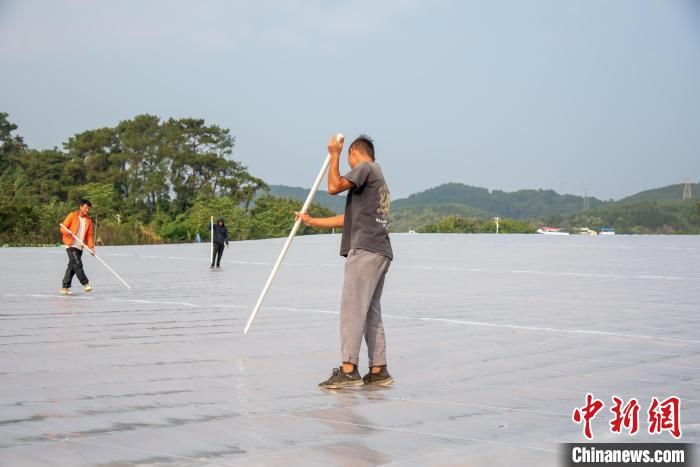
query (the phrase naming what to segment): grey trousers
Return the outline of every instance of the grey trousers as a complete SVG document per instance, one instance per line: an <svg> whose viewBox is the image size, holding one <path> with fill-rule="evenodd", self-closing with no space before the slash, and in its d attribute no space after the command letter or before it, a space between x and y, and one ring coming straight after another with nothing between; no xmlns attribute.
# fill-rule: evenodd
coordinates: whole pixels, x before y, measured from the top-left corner
<svg viewBox="0 0 700 467"><path fill-rule="evenodd" d="M368 349L369 367L386 365L386 347L385 334L382 320L380 303L385 277L391 262L390 258L360 249L352 249L346 258L344 280L341 303L340 322L340 330L342 362L352 363L358 366L361 343L364 336Z"/></svg>

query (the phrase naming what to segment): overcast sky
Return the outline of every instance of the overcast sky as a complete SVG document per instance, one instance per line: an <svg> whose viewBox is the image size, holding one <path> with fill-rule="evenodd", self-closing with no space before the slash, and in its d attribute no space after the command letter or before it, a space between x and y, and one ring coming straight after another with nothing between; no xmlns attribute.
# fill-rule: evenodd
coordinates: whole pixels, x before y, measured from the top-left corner
<svg viewBox="0 0 700 467"><path fill-rule="evenodd" d="M164 118L197 117L230 129L236 140L234 158L246 164L252 174L273 183L310 187L322 163L328 136L341 130L350 140L364 131L375 139L377 152L395 199L450 181L509 191L525 188L546 188L607 199L700 177L700 0L470 1L459 0L227 1L68 1L0 0L0 111L8 112L27 143L34 148L60 147L71 135L148 113Z"/></svg>

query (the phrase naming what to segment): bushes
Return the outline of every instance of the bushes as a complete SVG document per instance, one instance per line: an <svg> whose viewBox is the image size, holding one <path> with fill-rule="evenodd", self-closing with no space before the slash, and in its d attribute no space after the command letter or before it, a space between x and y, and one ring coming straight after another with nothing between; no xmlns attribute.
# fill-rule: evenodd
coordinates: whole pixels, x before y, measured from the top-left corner
<svg viewBox="0 0 700 467"><path fill-rule="evenodd" d="M151 227L143 224L136 220L129 222L117 223L111 222L101 223L96 226L96 237L95 242L99 245L117 245L140 244L155 244L164 242L163 238L157 234Z"/></svg>
<svg viewBox="0 0 700 467"><path fill-rule="evenodd" d="M467 218L456 216L448 216L435 223L427 225L417 230L422 233L496 233L495 221L491 219L483 219ZM526 221L511 219L501 219L499 222L499 233L534 233L536 229L533 225Z"/></svg>
<svg viewBox="0 0 700 467"><path fill-rule="evenodd" d="M264 238L284 237L288 235L295 221L294 212L301 210L303 203L297 200L286 198L278 198L271 196L262 196L255 201L255 207L251 210L249 239ZM310 206L309 213L314 217L331 217L337 215L333 211L315 203ZM329 231L306 226L302 224L298 232L300 235L320 233L325 233Z"/></svg>
<svg viewBox="0 0 700 467"><path fill-rule="evenodd" d="M64 203L51 203L47 204L0 205L0 242L20 246L24 245L53 244L60 242L59 224L65 217L69 211Z"/></svg>
<svg viewBox="0 0 700 467"><path fill-rule="evenodd" d="M193 242L198 232L204 242L209 241L211 215L216 220L220 217L224 217L231 241L287 236L294 223L294 211L301 209L302 203L295 200L265 196L258 199L254 208L247 212L229 198L199 198L189 210L174 217L162 211L155 213L150 223L144 223L140 216L106 215L93 204L92 217L96 222L95 240L97 245L153 244L160 243ZM41 205L0 206L0 244L9 244L19 246L61 243L59 225L68 213L78 208L74 203L57 202ZM312 215L322 217L336 215L331 211L314 203L310 210ZM301 225L298 235L321 233L325 231Z"/></svg>

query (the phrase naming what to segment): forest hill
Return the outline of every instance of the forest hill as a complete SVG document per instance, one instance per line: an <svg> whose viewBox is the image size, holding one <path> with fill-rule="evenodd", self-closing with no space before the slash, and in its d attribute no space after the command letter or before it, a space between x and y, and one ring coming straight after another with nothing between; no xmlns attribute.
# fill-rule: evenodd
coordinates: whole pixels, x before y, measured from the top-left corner
<svg viewBox="0 0 700 467"><path fill-rule="evenodd" d="M266 238L280 235L294 223L293 212L301 206L294 200L265 196L253 199L268 187L263 180L250 174L245 166L232 158L235 140L228 130L215 125L207 125L203 119L188 118L163 120L153 115L142 115L120 122L117 126L85 131L68 138L61 149L39 150L28 148L5 112L0 115L0 243L21 244L50 244L58 241L58 223L83 197L91 200L100 239L105 244L153 243L192 240L198 231L206 239L210 215L225 216L233 239ZM334 215L330 210L314 205L310 210L314 216ZM315 229L304 227L299 234L316 233Z"/></svg>

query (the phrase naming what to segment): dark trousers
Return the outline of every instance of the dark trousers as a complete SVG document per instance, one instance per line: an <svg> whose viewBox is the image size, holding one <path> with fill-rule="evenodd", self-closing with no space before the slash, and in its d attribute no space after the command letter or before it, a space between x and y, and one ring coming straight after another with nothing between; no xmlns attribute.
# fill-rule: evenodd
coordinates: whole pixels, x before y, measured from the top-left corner
<svg viewBox="0 0 700 467"><path fill-rule="evenodd" d="M82 285L88 284L89 281L83 269L82 256L83 251L77 248L70 247L66 249L68 256L68 265L63 280L63 288L70 288L71 286L73 277L77 275L78 279Z"/></svg>
<svg viewBox="0 0 700 467"><path fill-rule="evenodd" d="M216 261L216 266L219 267L220 266L220 262L223 254L224 248L224 244L216 243L213 244L214 247L211 266L215 266L214 265Z"/></svg>

